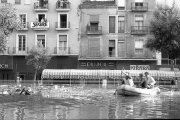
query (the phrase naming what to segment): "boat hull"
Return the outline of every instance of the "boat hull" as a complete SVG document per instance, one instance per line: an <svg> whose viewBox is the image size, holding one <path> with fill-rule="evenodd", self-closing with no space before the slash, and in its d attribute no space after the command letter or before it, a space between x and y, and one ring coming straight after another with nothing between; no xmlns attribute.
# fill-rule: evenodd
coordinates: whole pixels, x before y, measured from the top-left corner
<svg viewBox="0 0 180 120"><path fill-rule="evenodd" d="M134 96L149 95L156 95L160 93L160 89L157 87L156 87L152 89L144 89L140 88L132 87L128 85L120 85L122 86L118 86L116 90L116 94L120 95L129 96Z"/></svg>

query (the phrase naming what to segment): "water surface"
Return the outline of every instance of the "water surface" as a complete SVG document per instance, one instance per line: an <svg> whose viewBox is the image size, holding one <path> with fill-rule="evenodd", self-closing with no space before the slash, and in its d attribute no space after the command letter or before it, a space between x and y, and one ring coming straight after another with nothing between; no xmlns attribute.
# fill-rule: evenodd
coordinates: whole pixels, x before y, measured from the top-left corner
<svg viewBox="0 0 180 120"><path fill-rule="evenodd" d="M47 94L43 93L43 96L39 95L33 96L0 96L0 120L49 120L72 119L133 119L131 118L142 119L156 118L167 119L180 118L180 91L171 91L167 89L162 90L161 94L156 96L127 97L114 95L114 90L115 92L116 85L110 84L106 87L102 87L101 85L95 84L87 84L85 85L71 85L71 87L68 85L64 85L63 90L55 93L50 93L50 91L55 88L49 87L46 89ZM59 86L62 88L62 85Z"/></svg>

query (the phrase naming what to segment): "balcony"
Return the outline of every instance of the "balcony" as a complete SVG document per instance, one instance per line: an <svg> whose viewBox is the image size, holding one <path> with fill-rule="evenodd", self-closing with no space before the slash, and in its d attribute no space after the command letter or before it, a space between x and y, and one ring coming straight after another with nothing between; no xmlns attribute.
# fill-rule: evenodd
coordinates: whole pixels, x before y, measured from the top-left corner
<svg viewBox="0 0 180 120"><path fill-rule="evenodd" d="M34 21L36 22L31 22L31 28L35 30L48 30L49 28L49 22L40 22Z"/></svg>
<svg viewBox="0 0 180 120"><path fill-rule="evenodd" d="M59 30L66 31L70 29L70 22L56 22L55 26L56 24L55 28L56 26L56 30Z"/></svg>
<svg viewBox="0 0 180 120"><path fill-rule="evenodd" d="M55 47L54 53L57 55L70 55L70 47Z"/></svg>
<svg viewBox="0 0 180 120"><path fill-rule="evenodd" d="M29 28L29 22L25 22L27 23L22 23L20 27L22 27L17 30L19 31L27 31Z"/></svg>
<svg viewBox="0 0 180 120"><path fill-rule="evenodd" d="M29 47L23 47L25 48L21 47L23 48L17 47L8 47L7 52L7 54L12 55L19 55L23 56L27 55L29 51Z"/></svg>
<svg viewBox="0 0 180 120"><path fill-rule="evenodd" d="M131 34L134 35L143 35L148 34L148 26L131 26Z"/></svg>
<svg viewBox="0 0 180 120"><path fill-rule="evenodd" d="M87 26L87 31L85 32L89 35L101 35L102 33L102 26Z"/></svg>
<svg viewBox="0 0 180 120"><path fill-rule="evenodd" d="M63 11L70 11L70 2L66 1L57 1L56 4L56 11L60 11L58 12Z"/></svg>
<svg viewBox="0 0 180 120"><path fill-rule="evenodd" d="M132 2L131 5L131 10L135 12L144 12L148 11L148 3L144 2Z"/></svg>
<svg viewBox="0 0 180 120"><path fill-rule="evenodd" d="M34 10L37 12L43 12L48 11L48 1L40 4L39 2L35 2L34 5Z"/></svg>

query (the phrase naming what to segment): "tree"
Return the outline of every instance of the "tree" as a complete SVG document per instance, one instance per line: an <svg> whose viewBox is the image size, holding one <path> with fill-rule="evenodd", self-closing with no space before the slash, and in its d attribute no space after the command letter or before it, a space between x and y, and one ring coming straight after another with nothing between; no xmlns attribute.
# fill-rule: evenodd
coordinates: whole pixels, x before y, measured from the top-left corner
<svg viewBox="0 0 180 120"><path fill-rule="evenodd" d="M16 13L16 9L11 6L13 5L9 4L4 4L6 5L1 5L0 8L0 53L1 53L5 54L4 53L7 49L7 38L9 35L10 34L15 30L21 29L21 24L20 20L17 15Z"/></svg>
<svg viewBox="0 0 180 120"><path fill-rule="evenodd" d="M32 48L29 52L28 56L26 57L27 63L26 61L27 65L32 65L35 70L34 78L34 82L36 81L36 77L38 72L41 70L45 69L47 65L51 59L51 57L52 56L48 55L48 49L43 47L44 46L40 44Z"/></svg>
<svg viewBox="0 0 180 120"><path fill-rule="evenodd" d="M155 50L157 51L166 53L169 57L171 59L175 59L178 55L178 50L180 53L180 18L178 14L178 10L173 6L171 7L167 6L161 7L163 6L158 6L158 9L154 11L153 16L153 18L150 23L150 31L152 35L153 36L149 37L147 43L144 45L151 50Z"/></svg>

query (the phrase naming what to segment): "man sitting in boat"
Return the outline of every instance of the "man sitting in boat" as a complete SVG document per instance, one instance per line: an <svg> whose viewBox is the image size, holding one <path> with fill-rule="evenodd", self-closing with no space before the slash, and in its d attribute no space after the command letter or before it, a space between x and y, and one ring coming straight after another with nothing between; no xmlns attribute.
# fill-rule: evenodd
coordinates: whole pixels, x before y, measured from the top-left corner
<svg viewBox="0 0 180 120"><path fill-rule="evenodd" d="M122 84L128 85L132 87L134 86L134 84L133 80L130 76L126 74L125 79L124 78Z"/></svg>
<svg viewBox="0 0 180 120"><path fill-rule="evenodd" d="M143 73L145 74L145 79L147 82L147 88L149 89L154 88L154 86L156 82L152 76L150 76L148 72Z"/></svg>
<svg viewBox="0 0 180 120"><path fill-rule="evenodd" d="M147 79L144 78L142 72L140 75L139 73L140 85L139 86L143 88L147 88Z"/></svg>

